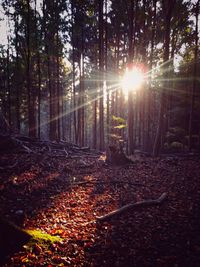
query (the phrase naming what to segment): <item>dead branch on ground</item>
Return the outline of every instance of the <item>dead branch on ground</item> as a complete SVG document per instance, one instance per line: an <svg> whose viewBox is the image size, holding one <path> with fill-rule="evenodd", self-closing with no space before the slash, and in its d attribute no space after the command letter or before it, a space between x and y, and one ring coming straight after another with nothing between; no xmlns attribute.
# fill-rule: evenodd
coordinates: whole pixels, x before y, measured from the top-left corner
<svg viewBox="0 0 200 267"><path fill-rule="evenodd" d="M166 198L167 197L167 193L165 191L158 199L152 200L152 199L141 201L135 203L131 203L124 206L119 209L113 211L105 215L97 217L96 220L100 222L105 221L130 209L138 207L143 207L157 205L161 204Z"/></svg>

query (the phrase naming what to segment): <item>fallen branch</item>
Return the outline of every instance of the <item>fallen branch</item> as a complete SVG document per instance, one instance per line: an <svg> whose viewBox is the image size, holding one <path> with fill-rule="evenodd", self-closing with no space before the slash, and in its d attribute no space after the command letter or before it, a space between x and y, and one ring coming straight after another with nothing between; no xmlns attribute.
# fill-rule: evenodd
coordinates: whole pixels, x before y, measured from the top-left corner
<svg viewBox="0 0 200 267"><path fill-rule="evenodd" d="M99 182L95 181L91 180L92 181L85 181L75 182L71 184L72 186L81 185L104 185L104 184L108 185L115 184L115 185L117 184L122 185L122 186L126 184L134 186L145 186L144 184L140 183L125 182L123 181L108 181L110 182L102 181L97 181Z"/></svg>
<svg viewBox="0 0 200 267"><path fill-rule="evenodd" d="M167 197L167 193L163 193L158 199L153 200L151 199L138 202L134 203L131 203L124 206L119 209L113 211L105 215L97 217L96 220L99 221L104 221L111 218L112 217L116 215L118 215L127 210L136 207L142 207L147 206L158 205L162 203L166 198Z"/></svg>
<svg viewBox="0 0 200 267"><path fill-rule="evenodd" d="M22 145L22 152L29 153L29 155L32 151L33 152L30 148L25 145Z"/></svg>

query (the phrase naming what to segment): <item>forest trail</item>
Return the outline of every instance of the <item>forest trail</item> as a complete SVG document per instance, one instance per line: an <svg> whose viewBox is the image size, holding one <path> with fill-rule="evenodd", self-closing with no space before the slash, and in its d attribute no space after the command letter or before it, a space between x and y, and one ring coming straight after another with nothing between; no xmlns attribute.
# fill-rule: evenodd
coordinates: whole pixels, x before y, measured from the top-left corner
<svg viewBox="0 0 200 267"><path fill-rule="evenodd" d="M50 157L43 159L37 154L2 154L0 160L2 166L6 161L12 165L17 157L18 165L14 168L1 171L0 190L0 207L1 213L25 229L37 229L49 234L62 237L62 241L52 245L48 248L39 245L28 250L24 248L7 259L5 266L125 266L197 266L200 261L199 253L200 249L199 227L200 223L199 205L200 197L200 172L199 167L200 159L196 157L187 158L170 157L162 159L141 158L134 163L124 166L112 166L105 164L103 156L86 153L81 156L71 157ZM129 203L150 199L157 199L163 192L167 192L167 199L161 206L143 207L136 210L129 210L106 222L98 222L96 218Z"/></svg>

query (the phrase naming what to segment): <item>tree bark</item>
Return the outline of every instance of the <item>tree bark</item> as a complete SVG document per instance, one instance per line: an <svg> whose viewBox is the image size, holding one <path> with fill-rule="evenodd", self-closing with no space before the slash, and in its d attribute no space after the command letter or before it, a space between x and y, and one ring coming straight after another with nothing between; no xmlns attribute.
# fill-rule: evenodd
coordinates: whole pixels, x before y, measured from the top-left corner
<svg viewBox="0 0 200 267"><path fill-rule="evenodd" d="M99 81L100 91L99 110L99 137L100 135L99 147L101 151L104 150L105 146L104 139L104 99L103 82L104 60L103 61L104 44L104 40L103 36L104 32L103 27L103 10L104 0L99 0L99 22L98 20L99 26L99 77L100 83Z"/></svg>
<svg viewBox="0 0 200 267"><path fill-rule="evenodd" d="M133 92L131 89L128 94L128 153L129 155L134 153L134 128L133 130L134 122L134 109ZM134 17L136 13L134 15L134 11L137 7L137 0L136 2L136 6L134 6L134 1L131 1L130 5L130 9L129 11L130 15L129 26L129 46L128 61L131 66L133 60L134 54L135 27L134 28L135 24L134 23L135 19Z"/></svg>
<svg viewBox="0 0 200 267"><path fill-rule="evenodd" d="M159 115L158 124L154 145L153 152L153 156L156 157L159 155L161 149L164 136L165 132L163 131L167 128L165 126L166 118L166 114L167 112L166 107L167 97L167 93L164 91L167 86L167 82L165 82L161 93L160 100ZM163 46L164 51L163 60L166 64L164 68L168 68L169 64L169 58L170 52L169 54L170 43L170 39L171 21L173 8L176 0L170 1L172 0L166 0L168 1L163 0L163 10L165 19L164 20L165 29L164 38L164 48ZM166 80L167 80L169 70L167 69L164 75Z"/></svg>
<svg viewBox="0 0 200 267"><path fill-rule="evenodd" d="M191 151L192 147L192 143L193 125L194 110L195 102L195 97L197 82L197 68L198 50L198 42L199 38L198 33L199 35L198 28L198 23L199 9L199 5L200 1L198 0L196 4L195 16L196 20L195 27L195 42L194 57L194 61L193 78L193 82L191 96L190 112L189 121L189 142L188 147L189 145L189 151Z"/></svg>

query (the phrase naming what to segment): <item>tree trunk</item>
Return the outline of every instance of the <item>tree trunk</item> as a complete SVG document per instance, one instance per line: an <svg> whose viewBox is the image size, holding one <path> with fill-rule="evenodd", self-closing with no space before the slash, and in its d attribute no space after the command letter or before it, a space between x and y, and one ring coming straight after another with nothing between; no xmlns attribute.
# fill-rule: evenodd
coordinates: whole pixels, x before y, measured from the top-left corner
<svg viewBox="0 0 200 267"><path fill-rule="evenodd" d="M57 52L56 59L56 91L56 95L57 113L56 111L57 130L58 134L57 138L58 142L61 138L60 129L61 131L61 126L60 122L61 122L60 102L61 95L60 94L60 63L59 46L59 33L57 28L56 39Z"/></svg>
<svg viewBox="0 0 200 267"><path fill-rule="evenodd" d="M37 0L35 0L35 20L36 26L35 24L36 30L36 35L37 53L37 73L38 83L38 87L37 92L38 90L37 97L38 101L37 105L38 107L37 120L38 128L37 126L38 132L38 138L42 137L41 136L41 65L40 48L40 42L38 36L37 19L37 8L36 10L37 4ZM42 37L40 34L40 39L42 39Z"/></svg>
<svg viewBox="0 0 200 267"><path fill-rule="evenodd" d="M105 145L104 142L104 99L103 82L104 60L103 61L104 44L104 40L103 33L104 35L103 24L103 10L104 0L99 0L99 22L98 20L99 26L99 77L100 83L99 81L100 91L99 110L99 134L100 138L99 147L101 151L104 150Z"/></svg>
<svg viewBox="0 0 200 267"><path fill-rule="evenodd" d="M26 36L27 54L27 60L26 73L26 77L28 101L28 116L29 132L29 136L32 137L36 137L36 131L35 104L35 96L33 92L32 93L31 80L31 59L30 34L31 34L30 29L30 0L27 0L26 2L27 6L27 10L26 29Z"/></svg>
<svg viewBox="0 0 200 267"><path fill-rule="evenodd" d="M191 96L190 112L189 123L189 151L191 151L192 147L192 142L193 126L194 107L195 105L195 97L197 81L197 69L198 51L198 39L199 41L198 33L199 35L198 28L198 23L199 9L199 5L200 1L198 0L196 4L195 16L196 20L195 29L195 44L194 57L194 61L193 78L193 82Z"/></svg>
<svg viewBox="0 0 200 267"><path fill-rule="evenodd" d="M18 34L19 29L18 20L18 16L15 15L15 42L16 58L16 62L15 71L14 76L15 74L15 79L16 97L16 126L19 132L20 132L20 97L19 80L20 72L19 55L19 32Z"/></svg>
<svg viewBox="0 0 200 267"><path fill-rule="evenodd" d="M165 132L164 131L165 126L166 112L167 112L166 107L167 95L165 91L164 91L167 86L166 87L167 83L166 81L161 92L160 100L159 117L158 124L155 141L154 144L153 152L153 156L156 157L159 155L161 149L164 136ZM164 23L165 27L164 42L164 48L163 46L164 52L163 60L166 64L165 67L168 68L169 64L169 55L170 38L171 22L173 6L174 6L176 0L170 1L172 0L165 1L163 0L163 5L164 19L165 17ZM167 80L169 70L165 71L164 78Z"/></svg>
<svg viewBox="0 0 200 267"><path fill-rule="evenodd" d="M11 91L10 76L10 50L9 39L8 41L7 56L7 82L8 98L8 120L10 126L11 124Z"/></svg>
<svg viewBox="0 0 200 267"><path fill-rule="evenodd" d="M134 153L134 131L133 127L134 121L134 109L133 92L130 90L128 94L128 153L129 155ZM136 2L136 7L134 7L134 3L133 0L130 4L130 9L129 14L130 12L129 31L129 48L128 61L131 66L134 55L134 44L133 42L135 38L134 19L134 8L138 7Z"/></svg>
<svg viewBox="0 0 200 267"><path fill-rule="evenodd" d="M153 0L153 17L152 22L151 41L150 62L149 66L150 72L149 84L147 94L147 108L146 106L147 112L147 120L145 142L145 150L148 152L152 151L152 140L153 136L152 131L152 125L151 120L153 116L152 101L153 99L151 87L152 87L152 73L153 67L154 49L155 43L156 23L157 5L157 0Z"/></svg>

